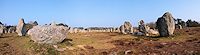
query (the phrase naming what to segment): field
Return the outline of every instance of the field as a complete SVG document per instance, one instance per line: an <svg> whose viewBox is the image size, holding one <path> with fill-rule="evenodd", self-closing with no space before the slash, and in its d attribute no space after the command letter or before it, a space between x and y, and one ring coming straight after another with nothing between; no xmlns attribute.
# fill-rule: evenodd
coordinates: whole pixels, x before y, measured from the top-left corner
<svg viewBox="0 0 200 55"><path fill-rule="evenodd" d="M33 55L31 54L40 55L44 55L42 54L49 55L106 55L111 54L124 55L126 51L126 54L137 55L141 54L142 55L151 54L149 55L154 54L161 55L165 55L169 54L170 55L174 54L183 55L193 54L198 55L200 54L200 28L198 27L191 27L193 28L189 28L177 29L175 30L174 35L167 37L159 37L159 35L142 36L138 36L130 34L126 35L122 34L105 32L96 32L76 33L68 33L68 35L67 37L62 43L58 44L38 44L31 40L28 36L29 35L23 36L19 36L15 33L2 34L0 37L0 55ZM53 46L57 45L59 49L67 48L63 51L57 51L55 47Z"/></svg>

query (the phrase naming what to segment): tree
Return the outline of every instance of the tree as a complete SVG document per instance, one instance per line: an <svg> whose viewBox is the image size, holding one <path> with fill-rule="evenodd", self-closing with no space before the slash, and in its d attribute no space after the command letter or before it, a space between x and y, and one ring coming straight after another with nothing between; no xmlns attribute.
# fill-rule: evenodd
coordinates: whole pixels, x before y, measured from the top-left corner
<svg viewBox="0 0 200 55"><path fill-rule="evenodd" d="M68 25L66 24L61 23L56 25L60 26L64 26L68 27Z"/></svg>
<svg viewBox="0 0 200 55"><path fill-rule="evenodd" d="M151 28L149 29L153 29L156 28L156 23L155 22L152 22L145 24Z"/></svg>
<svg viewBox="0 0 200 55"><path fill-rule="evenodd" d="M3 24L3 23L0 22L0 24L4 25Z"/></svg>
<svg viewBox="0 0 200 55"><path fill-rule="evenodd" d="M33 21L29 21L28 24L33 24Z"/></svg>
<svg viewBox="0 0 200 55"><path fill-rule="evenodd" d="M176 24L181 24L182 19L177 18L178 23Z"/></svg>
<svg viewBox="0 0 200 55"><path fill-rule="evenodd" d="M187 27L198 27L199 25L199 23L195 21L193 21L190 19L188 19L187 23L186 21Z"/></svg>
<svg viewBox="0 0 200 55"><path fill-rule="evenodd" d="M185 26L185 22L183 21L182 20L180 24L183 28Z"/></svg>
<svg viewBox="0 0 200 55"><path fill-rule="evenodd" d="M35 26L38 25L37 21L34 21L33 25Z"/></svg>

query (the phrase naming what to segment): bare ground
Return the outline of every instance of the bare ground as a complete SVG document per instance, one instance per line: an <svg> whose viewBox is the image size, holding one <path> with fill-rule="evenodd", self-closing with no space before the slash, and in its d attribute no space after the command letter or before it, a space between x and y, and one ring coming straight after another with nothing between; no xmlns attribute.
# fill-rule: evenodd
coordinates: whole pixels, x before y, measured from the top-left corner
<svg viewBox="0 0 200 55"><path fill-rule="evenodd" d="M115 33L109 33L105 32L105 33L100 32L96 32L88 33L90 32L84 33L75 33L71 34L69 33L67 37L62 43L58 44L59 48L64 48L68 47L68 49L64 51L56 51L52 44L39 44L35 43L27 36L17 36L17 34L4 34L0 36L0 55L30 55L35 54L40 55L44 54L47 55L67 55L65 54L72 55L104 55L113 54L124 55L126 51L131 50L127 53L133 55L147 55L145 54L154 55L170 55L174 54L183 55L187 55L191 54L198 55L200 54L200 29L199 27L195 28L197 27L193 28L190 28L176 29L174 33L174 35L167 37L160 37L157 35L147 36L149 37L144 36L126 35ZM80 47L80 46L84 46L85 47Z"/></svg>

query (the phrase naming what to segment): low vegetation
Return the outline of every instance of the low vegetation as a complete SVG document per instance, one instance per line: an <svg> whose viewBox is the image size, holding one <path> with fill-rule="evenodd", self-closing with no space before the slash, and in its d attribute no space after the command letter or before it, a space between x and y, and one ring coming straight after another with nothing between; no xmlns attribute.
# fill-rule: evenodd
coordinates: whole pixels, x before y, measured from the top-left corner
<svg viewBox="0 0 200 55"><path fill-rule="evenodd" d="M164 54L171 54L169 55L175 54L182 55L186 54L186 55L190 54L199 55L200 51L200 49L198 49L200 46L200 28L198 27L194 27L196 28L190 28L176 29L174 33L174 35L167 37L159 37L159 35L142 36L130 35L132 34L125 35L116 33L102 32L96 32L76 33L69 33L66 39L62 42L58 44L40 44L36 43L27 36L29 35L23 36L18 36L15 32L14 34L10 33L6 34L2 34L0 37L0 54L5 54L12 55L10 54L21 55L30 55L34 54L43 55L68 55L86 55L90 54L95 55L104 55L113 54L124 55L125 53L130 54L136 55L141 54L156 54L160 55ZM55 45L58 46L58 49L66 48L66 50L62 51L60 51L56 50Z"/></svg>

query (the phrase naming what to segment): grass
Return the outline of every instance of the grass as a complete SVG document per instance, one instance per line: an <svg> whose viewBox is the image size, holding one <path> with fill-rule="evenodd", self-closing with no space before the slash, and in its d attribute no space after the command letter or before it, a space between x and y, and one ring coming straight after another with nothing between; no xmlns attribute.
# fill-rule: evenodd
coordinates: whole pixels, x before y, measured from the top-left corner
<svg viewBox="0 0 200 55"><path fill-rule="evenodd" d="M90 32L87 32L83 33L69 33L66 39L62 42L58 44L57 44L59 48L62 48L71 47L75 49L71 50L68 49L64 51L56 51L52 44L39 44L35 43L27 36L18 36L15 32L14 34L12 33L4 34L1 36L5 36L0 38L0 43L10 43L8 44L13 46L12 47L17 49L20 51L18 55L28 54L29 55L35 54L44 55L67 55L65 54L71 55L69 54L74 55L90 54L94 55L98 54L109 53L109 50L113 49L111 48L116 48L116 45L114 44L123 44L122 46L128 45L132 45L140 43L142 44L146 44L151 41L154 42L165 42L176 41L180 42L191 41L195 41L195 39L189 39L188 41L187 37L194 37L192 36L186 36L179 34L181 33L175 32L175 35L173 35L166 37L160 37L156 38L149 36L150 37L142 36L138 36L132 35L130 34L126 35L115 33L106 33ZM84 45L85 48L87 48L86 46L92 47L92 49L86 49L86 50L76 46L78 46L79 45ZM123 52L127 50L119 50L115 52L120 55L125 53ZM123 43L107 43L114 40L118 40L122 42ZM139 51L138 49L131 48L128 50L132 50L136 52L140 52ZM157 37L159 35L152 35ZM84 36L86 35L91 35L89 36ZM197 53L199 53L198 51Z"/></svg>

